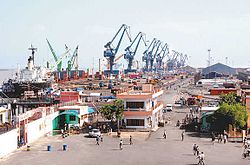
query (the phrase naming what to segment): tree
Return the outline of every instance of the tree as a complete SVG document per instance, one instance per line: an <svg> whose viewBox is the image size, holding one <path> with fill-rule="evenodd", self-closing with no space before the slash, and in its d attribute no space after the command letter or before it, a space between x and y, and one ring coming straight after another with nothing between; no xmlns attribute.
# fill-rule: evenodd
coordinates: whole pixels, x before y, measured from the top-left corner
<svg viewBox="0 0 250 165"><path fill-rule="evenodd" d="M123 116L124 107L124 103L123 100L120 100L118 99L114 101L113 104L110 104L102 106L99 111L100 111L101 114L107 119L113 121L111 122L121 120Z"/></svg>
<svg viewBox="0 0 250 165"><path fill-rule="evenodd" d="M118 99L114 101L114 105L115 109L116 109L115 114L116 119L121 120L123 117L124 106L124 102L125 101L121 100Z"/></svg>
<svg viewBox="0 0 250 165"><path fill-rule="evenodd" d="M208 120L211 124L211 129L215 131L220 131L227 130L229 125L231 125L235 128L243 129L247 124L248 115L246 110L244 106L243 106L238 103L234 104L223 103L219 106L221 107L212 115L208 118Z"/></svg>
<svg viewBox="0 0 250 165"><path fill-rule="evenodd" d="M233 92L231 92L227 94L221 94L220 96L221 100L221 104L224 103L226 103L230 105L234 105L238 103L240 103L241 99L238 95L237 97L237 94Z"/></svg>
<svg viewBox="0 0 250 165"><path fill-rule="evenodd" d="M114 119L114 112L113 105L107 104L109 105L106 105L102 106L99 110L102 115L107 119L113 121Z"/></svg>

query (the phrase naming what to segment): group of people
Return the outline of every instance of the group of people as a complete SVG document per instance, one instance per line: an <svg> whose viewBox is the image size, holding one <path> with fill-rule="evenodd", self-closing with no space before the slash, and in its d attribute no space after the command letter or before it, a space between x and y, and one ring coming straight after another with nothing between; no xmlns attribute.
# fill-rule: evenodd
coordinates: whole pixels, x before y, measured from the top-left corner
<svg viewBox="0 0 250 165"><path fill-rule="evenodd" d="M224 144L227 142L227 136L224 132L224 134L218 134L218 143L222 143L223 140Z"/></svg>
<svg viewBox="0 0 250 165"><path fill-rule="evenodd" d="M199 146L195 144L193 146L193 154L198 157L196 158L199 159L198 165L199 164L200 165L204 165L205 163L204 164L205 156L203 152L200 152Z"/></svg>
<svg viewBox="0 0 250 165"><path fill-rule="evenodd" d="M185 132L184 130L181 134L181 140L184 141ZM167 134L166 130L164 130L163 137L165 139L167 139Z"/></svg>
<svg viewBox="0 0 250 165"><path fill-rule="evenodd" d="M100 145L99 141L102 142L103 142L103 136L101 135L99 136L97 136L96 139L96 145ZM120 139L119 146L120 150L124 149L123 148L123 141L124 140ZM129 144L132 145L133 144L132 137L130 134L129 140Z"/></svg>
<svg viewBox="0 0 250 165"><path fill-rule="evenodd" d="M119 145L121 151L123 148L123 141L124 140L120 139L120 142ZM133 144L132 140L132 136L130 134L129 140L129 144L132 145Z"/></svg>

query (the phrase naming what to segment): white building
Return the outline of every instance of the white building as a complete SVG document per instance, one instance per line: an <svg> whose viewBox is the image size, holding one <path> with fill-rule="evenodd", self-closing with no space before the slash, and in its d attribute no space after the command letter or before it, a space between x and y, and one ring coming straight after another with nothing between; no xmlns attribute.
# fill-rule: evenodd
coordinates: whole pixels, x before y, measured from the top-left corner
<svg viewBox="0 0 250 165"><path fill-rule="evenodd" d="M128 128L147 128L152 129L158 126L158 122L162 119L162 115L163 103L159 101L159 97L163 94L163 90L153 87L153 85L149 84L145 84L142 86L142 90L135 90L124 92L117 94L117 98L123 100L124 102L124 117L123 121L127 129Z"/></svg>

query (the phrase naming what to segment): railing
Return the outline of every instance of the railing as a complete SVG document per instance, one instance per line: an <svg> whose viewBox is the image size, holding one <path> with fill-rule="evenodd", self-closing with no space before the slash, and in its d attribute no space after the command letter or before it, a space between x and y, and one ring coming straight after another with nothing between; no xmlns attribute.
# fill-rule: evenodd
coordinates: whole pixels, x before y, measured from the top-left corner
<svg viewBox="0 0 250 165"><path fill-rule="evenodd" d="M146 111L146 108L127 108L125 109L123 110L125 111Z"/></svg>

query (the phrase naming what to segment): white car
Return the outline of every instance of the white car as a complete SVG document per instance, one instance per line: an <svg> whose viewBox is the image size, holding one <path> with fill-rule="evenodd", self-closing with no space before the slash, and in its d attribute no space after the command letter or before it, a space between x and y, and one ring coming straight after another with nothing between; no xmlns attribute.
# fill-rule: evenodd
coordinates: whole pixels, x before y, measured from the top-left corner
<svg viewBox="0 0 250 165"><path fill-rule="evenodd" d="M92 129L89 133L90 138L91 137L94 137L101 136L101 133L99 129Z"/></svg>
<svg viewBox="0 0 250 165"><path fill-rule="evenodd" d="M172 111L173 109L172 104L167 104L165 108L167 111Z"/></svg>

